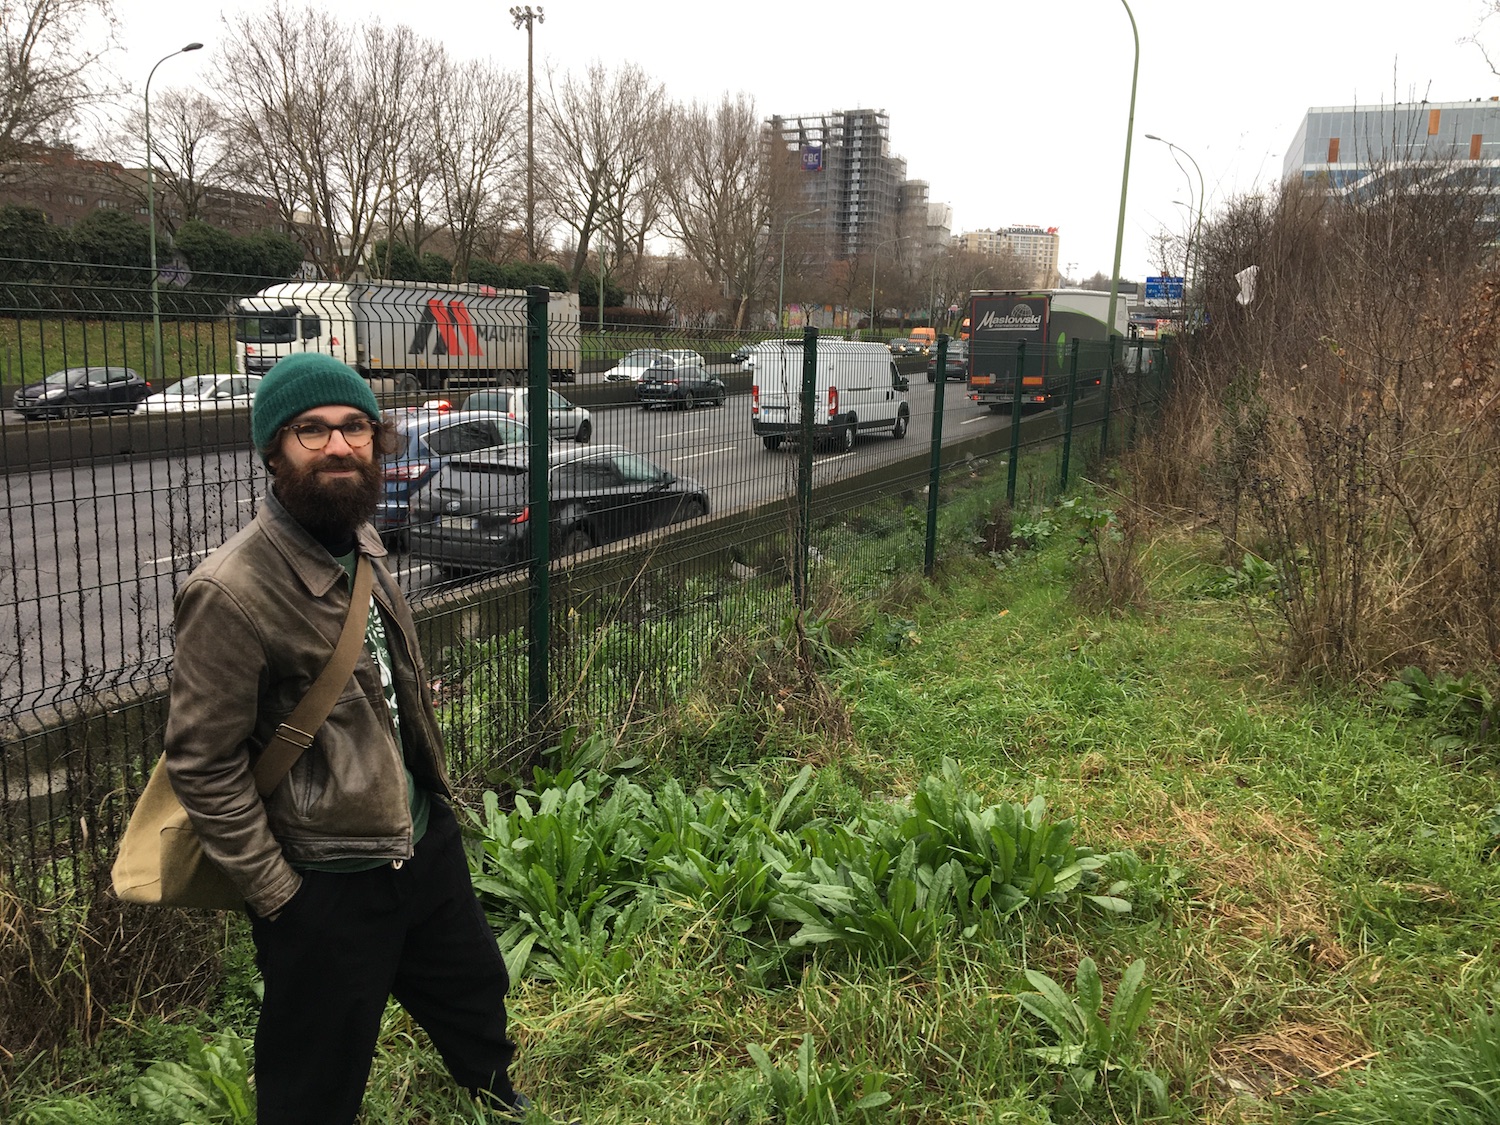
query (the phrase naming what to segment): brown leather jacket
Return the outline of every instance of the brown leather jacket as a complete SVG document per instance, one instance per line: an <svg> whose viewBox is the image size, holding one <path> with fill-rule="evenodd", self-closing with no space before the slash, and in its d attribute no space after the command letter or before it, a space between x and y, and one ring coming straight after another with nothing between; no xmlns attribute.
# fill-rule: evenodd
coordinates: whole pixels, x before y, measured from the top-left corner
<svg viewBox="0 0 1500 1125"><path fill-rule="evenodd" d="M262 801L250 773L261 749L313 684L332 654L349 608L350 585L343 567L269 495L254 521L198 565L175 599L176 646L164 753L173 787L200 835L205 852L228 872L257 914L272 915L293 897L302 879L289 863L358 857L404 859L412 855L412 828L405 775L376 666L364 650L350 681L314 740L276 790ZM409 608L382 562L386 552L369 524L358 531L358 550L371 557L375 576L373 598L384 613L406 761L418 785L445 796L449 793L439 730Z"/></svg>

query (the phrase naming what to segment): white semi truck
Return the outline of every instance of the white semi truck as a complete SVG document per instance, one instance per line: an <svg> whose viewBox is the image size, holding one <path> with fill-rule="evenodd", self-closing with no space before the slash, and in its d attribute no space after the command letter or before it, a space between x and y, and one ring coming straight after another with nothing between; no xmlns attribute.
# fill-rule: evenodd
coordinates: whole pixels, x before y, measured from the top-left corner
<svg viewBox="0 0 1500 1125"><path fill-rule="evenodd" d="M381 390L406 394L460 387L524 382L528 373L526 292L475 285L446 286L396 281L315 282L279 284L236 302L235 357L240 373L261 375L282 357L306 351L322 351L355 368ZM548 367L551 380L571 381L580 368L581 352L578 294L553 292L548 309Z"/></svg>

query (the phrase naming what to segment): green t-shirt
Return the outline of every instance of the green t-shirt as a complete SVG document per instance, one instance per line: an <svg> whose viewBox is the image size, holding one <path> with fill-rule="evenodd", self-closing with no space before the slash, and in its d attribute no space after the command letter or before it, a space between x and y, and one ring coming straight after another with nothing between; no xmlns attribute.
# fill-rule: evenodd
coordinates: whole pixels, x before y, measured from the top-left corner
<svg viewBox="0 0 1500 1125"><path fill-rule="evenodd" d="M403 750L400 730L398 700L395 689L385 625L376 602L372 596L366 632L366 645L380 673L383 691L393 726L393 733L399 750ZM413 830L412 847L425 835L430 812L430 793L416 786L411 770L408 766L405 770ZM373 869L391 862L383 859L349 858L296 864L299 869L338 872L354 872ZM357 561L357 550L337 558L352 581Z"/></svg>

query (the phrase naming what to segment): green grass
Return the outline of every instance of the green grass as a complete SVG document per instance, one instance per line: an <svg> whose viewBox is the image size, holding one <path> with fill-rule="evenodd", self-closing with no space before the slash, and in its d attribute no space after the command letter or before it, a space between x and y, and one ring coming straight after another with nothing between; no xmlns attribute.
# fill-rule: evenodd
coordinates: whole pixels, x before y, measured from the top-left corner
<svg viewBox="0 0 1500 1125"><path fill-rule="evenodd" d="M0 319L0 384L10 387L37 381L54 371L73 366L126 366L153 380L152 325L149 318L83 320L58 317L20 317L12 315ZM163 375L166 383L192 375L233 370L234 355L231 325L227 319L203 322L166 320L162 321Z"/></svg>
<svg viewBox="0 0 1500 1125"><path fill-rule="evenodd" d="M827 1122L877 1120L948 1123L1165 1120L1500 1122L1494 1017L1484 1006L1497 987L1500 867L1489 861L1490 815L1500 800L1492 759L1458 755L1421 723L1403 722L1369 696L1279 684L1267 672L1276 619L1264 602L1197 597L1218 568L1211 545L1160 528L1140 561L1150 599L1145 609L1086 613L1071 593L1086 561L1067 513L1038 552L994 559L969 540L988 512L982 503L950 523L935 582L886 576L886 551L906 551L911 529L890 519L886 547L851 548L818 569L824 613L822 695L811 693L775 637L746 638L633 745L607 748L585 771L641 755L632 783L658 795L667 780L743 796L763 785L772 802L810 764L812 797L797 813L796 834L912 802L923 780L953 760L982 805L1045 797L1050 814L1075 818L1074 842L1107 853L1131 912L1113 915L1075 897L987 921L970 936L954 924L915 956L891 957L876 942L793 950L782 930L669 892L587 971L567 980L524 975L512 991L517 1083L552 1111L596 1122ZM93 1050L14 1069L7 1121L156 1121L129 1106L130 1086L152 1061L189 1062L181 1032L249 1034L254 985L241 936L239 969L229 975L219 1009L111 1033ZM1070 994L1084 958L1097 962L1104 1012L1131 962L1141 960L1153 1002L1139 1030L1066 1065L1057 1033L1019 1002L1043 973ZM483 1120L453 1094L426 1039L392 1008L371 1079L367 1119L394 1122ZM1159 1111L1137 1074L1165 1079L1169 1103ZM576 839L592 842L595 821L581 818ZM81 1080L55 1093L58 1072Z"/></svg>

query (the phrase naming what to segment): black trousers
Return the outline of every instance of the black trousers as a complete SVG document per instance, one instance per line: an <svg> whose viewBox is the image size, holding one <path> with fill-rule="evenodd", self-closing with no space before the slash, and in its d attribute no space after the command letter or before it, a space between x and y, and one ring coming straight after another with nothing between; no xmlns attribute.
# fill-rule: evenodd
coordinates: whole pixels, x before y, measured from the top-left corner
<svg viewBox="0 0 1500 1125"><path fill-rule="evenodd" d="M303 886L273 922L250 915L265 994L255 1038L255 1069L260 1125L339 1125L357 1120L386 1002L393 995L430 1036L458 1084L473 1092L488 1092L509 1106L516 1098L507 1073L514 1047L507 1037L505 1004L508 980L504 963L472 888L458 828L450 808L434 798L428 829L409 862L358 873L305 872Z"/></svg>

